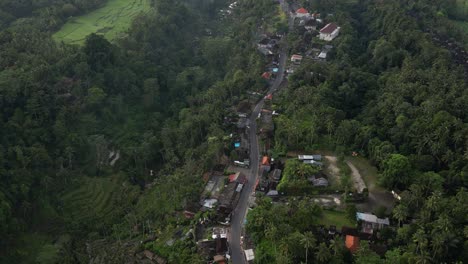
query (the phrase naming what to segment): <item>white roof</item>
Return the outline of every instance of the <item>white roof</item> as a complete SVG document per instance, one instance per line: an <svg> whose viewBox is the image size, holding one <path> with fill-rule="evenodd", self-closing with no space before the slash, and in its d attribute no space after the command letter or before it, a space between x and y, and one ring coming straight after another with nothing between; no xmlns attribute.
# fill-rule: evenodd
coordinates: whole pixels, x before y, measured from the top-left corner
<svg viewBox="0 0 468 264"><path fill-rule="evenodd" d="M322 51L318 56L318 58L322 59L326 59L327 55L327 53Z"/></svg>
<svg viewBox="0 0 468 264"><path fill-rule="evenodd" d="M217 199L206 199L204 202L203 206L211 209L211 207L212 209L217 202Z"/></svg>
<svg viewBox="0 0 468 264"><path fill-rule="evenodd" d="M380 224L389 225L389 220L388 218L382 219L372 214L362 213L357 212L356 215L357 219L360 220L367 222L375 223Z"/></svg>
<svg viewBox="0 0 468 264"><path fill-rule="evenodd" d="M245 251L246 260L249 261L254 260L254 254L253 249L248 249L243 251Z"/></svg>
<svg viewBox="0 0 468 264"><path fill-rule="evenodd" d="M277 190L271 190L265 195L270 196L277 196L279 194Z"/></svg>
<svg viewBox="0 0 468 264"><path fill-rule="evenodd" d="M313 160L303 160L303 163L308 164L320 166L324 165L322 164L324 163Z"/></svg>
<svg viewBox="0 0 468 264"><path fill-rule="evenodd" d="M321 160L322 158L322 156L320 155L298 155L298 159L301 160Z"/></svg>

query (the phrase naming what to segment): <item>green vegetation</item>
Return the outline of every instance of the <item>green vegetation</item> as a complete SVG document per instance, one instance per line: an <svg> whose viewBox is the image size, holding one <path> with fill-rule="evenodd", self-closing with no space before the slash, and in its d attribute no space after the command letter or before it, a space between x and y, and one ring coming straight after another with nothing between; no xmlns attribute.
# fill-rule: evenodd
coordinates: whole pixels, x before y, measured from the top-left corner
<svg viewBox="0 0 468 264"><path fill-rule="evenodd" d="M322 210L322 215L319 220L318 223L326 226L335 225L339 231L343 226L350 227L354 227L355 225L354 223L349 220L346 214L346 213L338 211L326 210Z"/></svg>
<svg viewBox="0 0 468 264"><path fill-rule="evenodd" d="M179 213L189 203L197 202L202 189L201 175L219 161L225 147L222 138L226 136L222 122L225 111L240 100L246 100L246 89L262 89L260 78L262 59L250 45L254 24L240 23L246 19L235 15L221 19L217 15L220 7L227 4L222 1L177 1L161 0L146 13L140 13L132 23L127 35L113 45L101 35L90 34L81 46L70 46L54 41L48 32L56 27L43 26L47 16L33 8L22 14L13 13L18 20L0 32L0 92L1 96L2 116L0 123L0 179L0 263L47 262L76 263L99 261L106 263L121 263L136 257L130 252L144 249L140 241L152 236L171 236L165 226L182 226L184 231L194 226ZM195 246L192 240L177 240L173 246L162 245L157 239L143 245L159 253L171 263L186 263L197 259ZM257 8L249 8L245 3L243 15L261 18ZM23 234L37 234L32 239L30 248L23 245ZM269 1L255 1L252 5L270 7L259 9L270 11L273 6ZM69 242L58 245L57 241L69 234ZM57 5L47 6L52 10L68 1L55 1ZM206 23L210 24L212 33L207 37ZM49 18L61 18L60 14L51 12ZM14 7L18 1L7 1ZM0 10L5 7L2 0Z"/></svg>
<svg viewBox="0 0 468 264"><path fill-rule="evenodd" d="M280 203L272 203L270 198L260 197L257 201L258 206L249 212L247 216L247 231L252 238L256 246L256 263L271 263L279 259L287 259L294 263L299 263L306 259L306 251L307 253L307 258L312 259L319 257L313 249L317 247L317 242L322 241L323 237L317 237L309 231L314 225L318 224L322 215L322 211L318 205L306 198L299 201L296 199L289 199L288 204ZM342 240L336 239L337 245L345 246Z"/></svg>
<svg viewBox="0 0 468 264"><path fill-rule="evenodd" d="M297 159L289 159L286 163L285 168L283 172L281 180L277 188L279 192L283 192L287 194L292 195L305 192L310 189L310 184L307 180L307 178L316 175L319 171L318 167L309 164L305 164Z"/></svg>
<svg viewBox="0 0 468 264"><path fill-rule="evenodd" d="M124 211L129 209L139 193L138 188L127 183L124 177L120 176L107 176L109 177L93 178L84 177L80 179L78 183L65 190L64 194L60 199L64 206L63 209L64 213L69 220L75 222L80 225L93 225L97 228L102 228L109 224L106 221L122 216Z"/></svg>
<svg viewBox="0 0 468 264"><path fill-rule="evenodd" d="M468 113L464 105L468 105L466 65L460 51L454 52L454 45L466 47L466 31L458 30L448 18L456 18L461 21L467 20L465 15L456 15L454 9L459 8L458 13L463 13L465 1L421 0L410 3L406 1L364 1L341 3L337 1L302 1L310 11L318 9L322 13L333 12L334 16L325 19L339 23L341 29L340 36L331 43L335 48L329 53L328 63L304 61L299 69L289 77L288 88L276 96L278 109L282 115L276 119L275 144L283 150L311 150L323 145L349 156L354 151L367 158L375 169L361 158L350 158L361 171L371 191L378 197L382 194L382 188L390 189L397 188L403 192L392 215L392 221L398 225L397 233L382 230L373 244L383 244L390 249L384 260L365 247L354 256L355 263L434 263L442 262L455 263L466 259L468 237L461 231L465 229L463 215L467 215L468 207L461 204L460 199L466 199L468 167L466 152L467 145ZM305 54L308 35L298 28L288 35L292 52ZM383 216L386 208L377 202L379 215ZM445 222L448 228L441 234L441 225ZM289 262L299 262L293 260L297 255L289 256ZM377 174L382 186L376 187ZM326 2L338 3L333 7L327 6ZM345 187L350 182L342 182Z"/></svg>
<svg viewBox="0 0 468 264"><path fill-rule="evenodd" d="M151 7L150 4L150 0L108 0L103 7L81 16L70 18L62 28L53 35L53 38L57 40L72 44L83 44L87 35L93 33L101 34L107 39L111 41L115 39L124 37L134 18L138 16L141 13L148 12Z"/></svg>

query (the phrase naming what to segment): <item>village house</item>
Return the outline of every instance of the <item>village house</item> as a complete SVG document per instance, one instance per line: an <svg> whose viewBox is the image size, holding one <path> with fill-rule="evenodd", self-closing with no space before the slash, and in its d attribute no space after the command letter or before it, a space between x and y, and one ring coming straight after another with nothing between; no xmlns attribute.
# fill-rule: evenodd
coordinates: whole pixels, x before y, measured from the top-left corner
<svg viewBox="0 0 468 264"><path fill-rule="evenodd" d="M243 185L235 181L231 182L226 186L225 187L220 195L219 201L218 212L221 217L225 217L229 216L229 215L235 207L236 206L240 196L240 193L242 190Z"/></svg>
<svg viewBox="0 0 468 264"><path fill-rule="evenodd" d="M351 235L346 235L345 242L346 247L351 253L355 253L359 248L360 241L359 237Z"/></svg>
<svg viewBox="0 0 468 264"><path fill-rule="evenodd" d="M270 80L271 79L271 75L273 75L269 72L264 72L261 77L266 80Z"/></svg>
<svg viewBox="0 0 468 264"><path fill-rule="evenodd" d="M303 58L303 56L295 54L291 56L291 62L295 63L299 63L300 64Z"/></svg>
<svg viewBox="0 0 468 264"><path fill-rule="evenodd" d="M322 159L322 155L298 155L298 159L303 161L304 160L310 160L321 161Z"/></svg>
<svg viewBox="0 0 468 264"><path fill-rule="evenodd" d="M388 218L382 219L372 214L364 213L357 212L356 215L357 220L362 222L362 231L363 233L372 234L375 230L379 230L386 226L390 224Z"/></svg>
<svg viewBox="0 0 468 264"><path fill-rule="evenodd" d="M268 38L264 38L260 40L257 45L260 48L268 48L269 40Z"/></svg>
<svg viewBox="0 0 468 264"><path fill-rule="evenodd" d="M323 163L319 161L313 160L303 160L304 165L305 164L314 165L320 167L324 166L323 165Z"/></svg>
<svg viewBox="0 0 468 264"><path fill-rule="evenodd" d="M259 52L263 54L263 55L268 57L273 56L273 52L266 48L262 47L258 47Z"/></svg>
<svg viewBox="0 0 468 264"><path fill-rule="evenodd" d="M281 178L282 170L278 169L275 169L271 174L271 181L278 183L279 183L279 182Z"/></svg>
<svg viewBox="0 0 468 264"><path fill-rule="evenodd" d="M266 170L263 170L261 177L257 181L256 186L256 190L264 192L267 192L269 188L269 184L268 173Z"/></svg>
<svg viewBox="0 0 468 264"><path fill-rule="evenodd" d="M254 253L253 249L246 249L245 251L244 249L245 256L248 263L253 263L254 259L255 259L254 254Z"/></svg>
<svg viewBox="0 0 468 264"><path fill-rule="evenodd" d="M317 29L317 21L313 19L309 19L311 20L306 21L304 26L307 31L312 31Z"/></svg>
<svg viewBox="0 0 468 264"><path fill-rule="evenodd" d="M310 13L304 8L298 8L300 9L296 10L296 17L299 18L308 18L310 17Z"/></svg>
<svg viewBox="0 0 468 264"><path fill-rule="evenodd" d="M322 177L310 176L312 177L308 177L308 181L312 183L315 187L327 187L329 184L328 180L326 178Z"/></svg>
<svg viewBox="0 0 468 264"><path fill-rule="evenodd" d="M341 28L339 27L334 23L330 23L328 24L320 30L320 34L319 37L321 40L330 41L337 37Z"/></svg>
<svg viewBox="0 0 468 264"><path fill-rule="evenodd" d="M270 158L267 156L263 156L261 164L261 166L265 171L269 172L271 168L270 162Z"/></svg>
<svg viewBox="0 0 468 264"><path fill-rule="evenodd" d="M263 139L271 137L274 129L274 125L272 115L272 111L267 109L262 109L259 117L261 122L260 121L259 131L262 136Z"/></svg>

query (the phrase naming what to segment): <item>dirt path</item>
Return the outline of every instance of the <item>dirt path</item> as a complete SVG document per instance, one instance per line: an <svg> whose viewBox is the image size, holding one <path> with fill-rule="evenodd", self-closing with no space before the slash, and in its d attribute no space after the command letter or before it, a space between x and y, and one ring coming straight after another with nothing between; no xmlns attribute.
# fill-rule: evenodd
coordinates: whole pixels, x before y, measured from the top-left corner
<svg viewBox="0 0 468 264"><path fill-rule="evenodd" d="M324 156L324 158L328 161L328 165L326 169L327 175L331 176L330 177L329 181L330 180L337 185L341 184L340 183L339 179L340 175L340 170L337 166L337 157L335 156Z"/></svg>
<svg viewBox="0 0 468 264"><path fill-rule="evenodd" d="M354 186L358 193L362 193L362 192L366 186L359 171L350 161L346 161L346 163L350 168L352 170L352 174L351 174Z"/></svg>

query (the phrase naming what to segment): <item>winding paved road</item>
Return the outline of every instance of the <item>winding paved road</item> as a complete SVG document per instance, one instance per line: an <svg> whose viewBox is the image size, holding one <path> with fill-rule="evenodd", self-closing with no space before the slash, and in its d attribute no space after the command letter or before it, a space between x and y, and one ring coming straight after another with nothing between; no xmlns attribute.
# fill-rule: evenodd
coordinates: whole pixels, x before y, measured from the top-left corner
<svg viewBox="0 0 468 264"><path fill-rule="evenodd" d="M244 255L244 251L241 244L241 236L243 227L249 204L249 198L254 191L255 183L260 172L259 163L260 156L259 155L258 141L256 123L256 119L262 108L264 103L264 99L261 99L255 107L250 117L250 129L249 133L250 147L250 172L248 176L248 180L242 192L237 206L233 213L231 221L230 243L232 263L237 264L241 264L246 263L246 259ZM286 38L283 37L281 46L279 64L279 74L270 87L268 94L273 93L278 90L284 78L285 67L288 53L287 50ZM283 9L289 13L289 8L284 0L280 0L280 3ZM291 30L292 24L292 19L289 17L289 25Z"/></svg>

